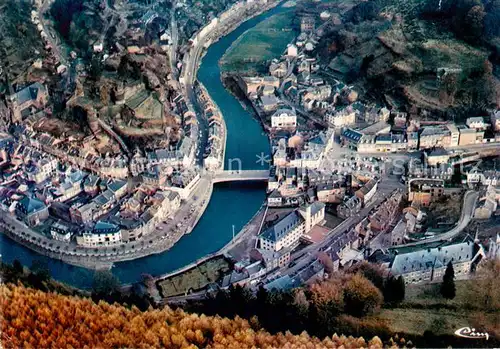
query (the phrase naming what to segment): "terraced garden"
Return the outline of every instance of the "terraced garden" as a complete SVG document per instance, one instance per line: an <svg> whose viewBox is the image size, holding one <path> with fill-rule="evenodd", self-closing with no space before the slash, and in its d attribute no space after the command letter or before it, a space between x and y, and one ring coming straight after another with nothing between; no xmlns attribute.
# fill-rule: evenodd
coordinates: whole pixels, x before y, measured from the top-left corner
<svg viewBox="0 0 500 349"><path fill-rule="evenodd" d="M163 297L168 297L185 294L194 291L200 290L212 283L217 281L219 277L229 270L230 266L224 257L218 256L182 273L172 276L157 283L159 289Z"/></svg>

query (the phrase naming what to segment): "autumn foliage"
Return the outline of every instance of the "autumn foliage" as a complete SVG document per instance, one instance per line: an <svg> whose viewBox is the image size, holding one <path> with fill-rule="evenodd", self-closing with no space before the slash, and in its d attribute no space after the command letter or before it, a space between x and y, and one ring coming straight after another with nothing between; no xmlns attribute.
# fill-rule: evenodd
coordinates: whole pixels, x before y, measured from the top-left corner
<svg viewBox="0 0 500 349"><path fill-rule="evenodd" d="M381 341L377 336L367 343L364 339L333 335L322 340L310 336L305 332L300 335L282 334L272 335L262 330L254 330L248 322L237 317L233 321L225 318L185 313L181 310L173 310L167 307L161 310L149 310L143 313L136 308L129 309L119 305L111 305L102 301L97 304L88 299L60 295L9 284L0 286L2 312L0 317L2 346L6 348L78 348L91 347L108 348L112 347L147 348L152 347L181 348L323 348L334 348L342 346L347 348L368 347L376 348L383 346Z"/></svg>

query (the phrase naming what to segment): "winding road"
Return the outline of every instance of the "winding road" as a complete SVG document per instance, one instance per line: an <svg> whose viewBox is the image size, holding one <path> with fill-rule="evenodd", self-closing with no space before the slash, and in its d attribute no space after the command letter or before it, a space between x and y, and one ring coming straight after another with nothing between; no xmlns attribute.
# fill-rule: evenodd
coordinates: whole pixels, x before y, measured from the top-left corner
<svg viewBox="0 0 500 349"><path fill-rule="evenodd" d="M463 205L460 219L456 226L447 232L438 235L424 240L397 246L398 248L405 247L416 246L433 242L440 242L449 241L459 234L470 222L474 212L475 205L479 196L479 193L475 191L467 191L464 197Z"/></svg>

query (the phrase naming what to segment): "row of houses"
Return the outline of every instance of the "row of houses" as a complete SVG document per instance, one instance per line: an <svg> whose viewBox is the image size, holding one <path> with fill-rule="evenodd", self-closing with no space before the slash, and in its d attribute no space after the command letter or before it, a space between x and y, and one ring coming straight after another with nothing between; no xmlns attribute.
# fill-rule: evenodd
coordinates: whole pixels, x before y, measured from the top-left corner
<svg viewBox="0 0 500 349"><path fill-rule="evenodd" d="M226 129L222 114L218 108L213 102L205 88L201 86L199 86L200 92L198 95L199 104L203 110L206 119L208 123L208 143L206 147L205 152L203 155L205 168L212 170L217 170L223 167L226 137Z"/></svg>
<svg viewBox="0 0 500 349"><path fill-rule="evenodd" d="M286 137L278 137L273 140L273 164L277 166L286 167L296 167L312 169L318 169L325 156L332 148L334 144L334 133L333 129L329 129L305 140L299 133L290 138Z"/></svg>
<svg viewBox="0 0 500 349"><path fill-rule="evenodd" d="M357 130L350 128L346 128L342 131L341 136L342 144L360 153L393 152L422 149L428 149L437 147L446 148L496 142L500 141L500 136L496 136L492 138L484 139L484 130L477 128L462 126L457 126L453 124L445 124L447 125L430 126L426 126L419 131L406 132L408 131L371 134L366 133L362 130Z"/></svg>

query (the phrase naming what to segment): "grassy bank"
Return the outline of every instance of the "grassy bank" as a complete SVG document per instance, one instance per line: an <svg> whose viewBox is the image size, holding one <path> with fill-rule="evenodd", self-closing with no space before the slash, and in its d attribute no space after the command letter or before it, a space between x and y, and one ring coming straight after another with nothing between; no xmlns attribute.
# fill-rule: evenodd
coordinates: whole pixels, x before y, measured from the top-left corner
<svg viewBox="0 0 500 349"><path fill-rule="evenodd" d="M274 58L278 58L284 51L286 47L294 38L297 34L293 27L293 10L275 15L260 23L240 36L225 53L221 60L221 69L223 72L240 73L251 73L260 72L267 69L267 62Z"/></svg>
<svg viewBox="0 0 500 349"><path fill-rule="evenodd" d="M424 335L424 332L430 331L437 335L452 335L458 328L476 326L478 318L481 318L481 323L490 324L498 324L499 318L498 314L492 313L486 313L478 309L471 308L468 300L471 295L469 290L473 281L469 280L456 281L456 288L457 296L452 300L447 300L442 298L439 291L441 283L422 285L415 285L407 286L405 301L396 307L382 309L378 317L387 323L392 332L399 333L405 333L418 336Z"/></svg>

